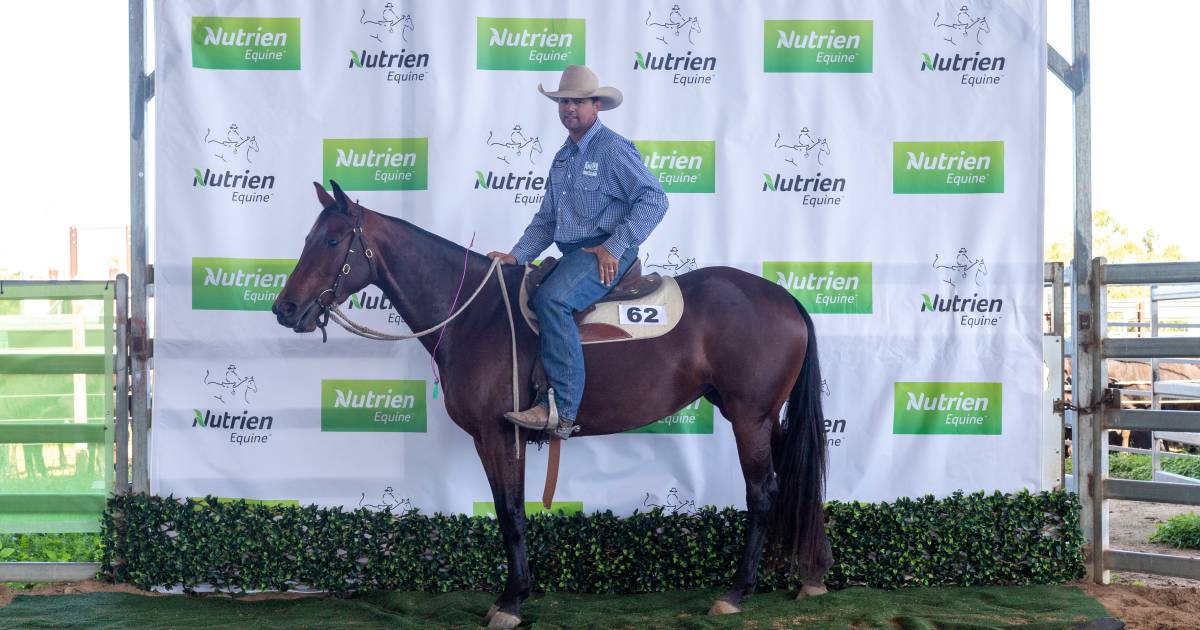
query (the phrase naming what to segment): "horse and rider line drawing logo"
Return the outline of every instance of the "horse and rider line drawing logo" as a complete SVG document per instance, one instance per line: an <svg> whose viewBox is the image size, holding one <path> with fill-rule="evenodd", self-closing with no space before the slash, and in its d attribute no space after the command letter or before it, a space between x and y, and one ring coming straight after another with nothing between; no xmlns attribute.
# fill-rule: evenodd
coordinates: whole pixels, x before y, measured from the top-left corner
<svg viewBox="0 0 1200 630"><path fill-rule="evenodd" d="M634 52L633 70L663 72L664 79L669 76L672 85L712 85L718 60L716 56L695 53L697 35L701 32L699 17L686 14L679 4L673 4L666 16L660 11L657 18L653 9L649 10L643 22L653 37L653 42L644 48Z"/></svg>
<svg viewBox="0 0 1200 630"><path fill-rule="evenodd" d="M256 135L243 136L236 122L230 124L223 139L213 137L211 128L207 128L203 141L206 147L214 151L213 155L224 162L228 162L232 159L241 156L248 164L252 164L251 154L261 151Z"/></svg>
<svg viewBox="0 0 1200 630"><path fill-rule="evenodd" d="M935 253L933 268L942 271L942 282L949 285L955 287L968 281L969 276L976 286L983 287L983 281L988 272L985 261L982 257L972 259L968 253L967 247L959 248L953 264L938 264L941 255Z"/></svg>
<svg viewBox="0 0 1200 630"><path fill-rule="evenodd" d="M986 16L977 18L972 15L969 6L962 4L951 22L948 14L944 19L939 10L935 15L933 25L935 30L944 41L956 46L973 36L977 44L983 45L982 36L985 32L990 34L990 28Z"/></svg>
<svg viewBox="0 0 1200 630"><path fill-rule="evenodd" d="M366 509L379 512L389 512L396 516L403 516L413 511L414 509L410 498L397 499L392 486L388 485L382 490L378 503L365 503L366 499L366 491L361 492L358 504L359 509Z"/></svg>
<svg viewBox="0 0 1200 630"><path fill-rule="evenodd" d="M951 47L947 54L938 51L922 52L921 71L960 73L959 84L970 87L997 85L1001 82L1007 59L1003 56L984 56L981 51L985 44L984 33L990 36L991 30L986 16L976 17L967 4L961 4L957 10L938 11L934 14L932 29L937 38ZM973 54L967 53L965 49L973 46L977 49Z"/></svg>
<svg viewBox="0 0 1200 630"><path fill-rule="evenodd" d="M497 159L511 166L510 158L514 159L525 155L531 164L536 164L537 157L543 153L543 148L539 136L527 137L521 126L518 124L513 126L507 141L503 141L490 129L486 142L487 146L492 149Z"/></svg>
<svg viewBox="0 0 1200 630"><path fill-rule="evenodd" d="M402 40L406 44L409 40L408 36L414 29L412 14L397 15L393 2L386 2L383 7L378 19L367 19L367 12L364 8L360 17L360 24L372 26L375 32L369 36L383 43L382 34L394 35L398 29Z"/></svg>
<svg viewBox="0 0 1200 630"><path fill-rule="evenodd" d="M794 144L786 144L782 137L782 133L778 133L773 147L785 152L790 150L795 155L788 155L784 161L790 163L797 168L801 168L796 159L814 159L818 166L824 166L824 156L828 156L831 152L826 137L814 139L808 127L804 126L800 131Z"/></svg>
<svg viewBox="0 0 1200 630"><path fill-rule="evenodd" d="M678 42L679 38L686 32L687 43L695 45L694 35L701 32L699 20L696 16L685 17L679 4L674 4L667 18L660 18L661 21L653 21L653 11L649 10L644 24L657 33L656 40L668 45ZM672 37L673 42L667 40L667 36Z"/></svg>
<svg viewBox="0 0 1200 630"><path fill-rule="evenodd" d="M213 398L227 404L240 397L247 404L251 404L250 392L259 393L254 376L242 377L238 374L237 364L229 363L222 380L217 380L211 375L211 371L206 369L206 373L203 381L206 386L216 387L216 393L213 393ZM241 396L238 395L241 389Z"/></svg>
<svg viewBox="0 0 1200 630"><path fill-rule="evenodd" d="M990 296L985 284L989 272L983 256L973 258L966 247L959 247L953 262L943 260L939 253L935 255L931 266L940 278L939 290L921 294L922 303L920 309L921 313L949 313L959 326L966 328L996 327L1003 316L1004 299ZM945 295L942 294L941 288L945 288Z"/></svg>
<svg viewBox="0 0 1200 630"><path fill-rule="evenodd" d="M645 273L657 272L672 276L680 275L698 269L698 266L695 257L685 257L680 254L678 247L674 246L670 249L665 261L662 263L651 263L651 252L646 252L643 261L643 268Z"/></svg>

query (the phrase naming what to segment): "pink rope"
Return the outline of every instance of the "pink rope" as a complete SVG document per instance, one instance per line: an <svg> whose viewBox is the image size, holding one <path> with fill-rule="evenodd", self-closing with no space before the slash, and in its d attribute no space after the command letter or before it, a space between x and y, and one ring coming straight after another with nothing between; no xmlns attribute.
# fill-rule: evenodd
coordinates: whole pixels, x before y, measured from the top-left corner
<svg viewBox="0 0 1200 630"><path fill-rule="evenodd" d="M475 233L473 232L472 237L464 256L464 260L463 271L460 283L448 312L448 315L454 313L464 285L468 266L470 251L474 244L475 238ZM440 376L438 372L435 360L436 354L444 335L449 327L447 326L442 328L439 332L438 338L431 353L431 369L435 386L435 399L437 388L440 384Z"/></svg>

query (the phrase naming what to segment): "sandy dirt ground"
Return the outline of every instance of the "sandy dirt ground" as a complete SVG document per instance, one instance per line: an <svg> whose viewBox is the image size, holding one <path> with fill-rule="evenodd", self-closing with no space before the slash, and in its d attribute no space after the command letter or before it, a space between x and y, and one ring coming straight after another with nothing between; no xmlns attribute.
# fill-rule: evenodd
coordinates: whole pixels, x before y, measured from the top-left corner
<svg viewBox="0 0 1200 630"><path fill-rule="evenodd" d="M1103 586L1089 582L1079 584L1084 591L1101 602L1113 617L1124 620L1132 630L1147 629L1159 630L1192 628L1200 629L1200 581L1178 578L1135 573L1112 572L1111 584ZM1110 549L1158 553L1190 557L1200 557L1200 551L1179 549L1147 542L1160 523L1165 523L1171 516L1198 510L1195 506L1123 501L1110 501Z"/></svg>

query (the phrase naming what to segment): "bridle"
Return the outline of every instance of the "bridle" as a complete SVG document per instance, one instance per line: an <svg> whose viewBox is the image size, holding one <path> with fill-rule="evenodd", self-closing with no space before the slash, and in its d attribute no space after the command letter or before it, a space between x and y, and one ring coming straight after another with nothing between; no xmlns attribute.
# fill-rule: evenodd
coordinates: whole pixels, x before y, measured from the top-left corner
<svg viewBox="0 0 1200 630"><path fill-rule="evenodd" d="M355 253L356 243L366 259L370 272L368 283L378 279L374 252L366 241L362 226L363 213L361 208L354 225L342 266L331 287L323 291L312 302L320 311L315 325L321 330L323 343L327 342L326 327L332 314L335 321L349 332L365 338L382 341L397 341L421 337L444 328L466 310L473 302L493 275L497 278L510 330L510 344L512 367L512 389L513 411L519 411L520 398L516 333L512 307L501 266L501 259L493 259L480 284L461 306L439 323L425 330L399 335L384 333L353 322L341 312L336 303L336 294L342 280L351 273L350 259ZM520 428L514 425L515 454L520 458ZM327 292L331 297L327 303L323 299Z"/></svg>
<svg viewBox="0 0 1200 630"><path fill-rule="evenodd" d="M323 343L327 342L327 336L326 327L329 321L331 309L335 307L336 295L342 280L350 275L352 268L350 262L351 258L356 252L356 244L365 258L369 271L368 284L378 278L374 252L367 243L363 232L362 219L364 213L360 210L356 217L342 265L330 288L325 289L314 300L314 304L319 310L315 325L321 330ZM326 294L330 295L329 301L323 300ZM334 207L330 205L326 210Z"/></svg>

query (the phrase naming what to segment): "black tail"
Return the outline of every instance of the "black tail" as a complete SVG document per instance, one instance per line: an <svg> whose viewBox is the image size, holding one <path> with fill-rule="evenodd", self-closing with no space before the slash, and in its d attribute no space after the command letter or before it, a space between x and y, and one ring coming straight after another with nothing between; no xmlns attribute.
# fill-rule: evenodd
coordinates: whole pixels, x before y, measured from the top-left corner
<svg viewBox="0 0 1200 630"><path fill-rule="evenodd" d="M771 513L767 548L772 559L791 565L798 565L812 578L819 579L828 567L828 554L824 526L823 502L826 466L826 438L821 400L822 380L820 373L816 336L812 319L798 301L797 307L808 330L807 348L801 370L789 396L781 432L773 442L773 463L779 478L779 491Z"/></svg>

